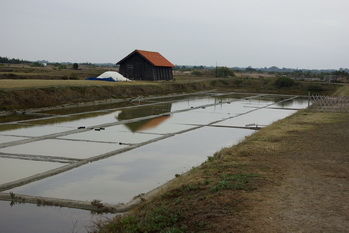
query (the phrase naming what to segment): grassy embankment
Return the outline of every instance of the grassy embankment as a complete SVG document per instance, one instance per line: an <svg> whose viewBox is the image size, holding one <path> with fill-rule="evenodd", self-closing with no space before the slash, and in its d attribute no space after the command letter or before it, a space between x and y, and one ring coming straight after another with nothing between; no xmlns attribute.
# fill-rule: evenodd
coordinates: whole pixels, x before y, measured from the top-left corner
<svg viewBox="0 0 349 233"><path fill-rule="evenodd" d="M337 89L333 95L338 96L349 96L349 84L346 84L342 86Z"/></svg>
<svg viewBox="0 0 349 233"><path fill-rule="evenodd" d="M344 221L348 214L345 210L348 206L348 199L345 190L349 188L345 179L349 174L348 167L344 164L348 163L349 117L348 113L329 113L311 112L303 110L287 118L277 122L248 137L242 142L236 146L222 149L200 166L191 170L187 174L177 177L159 194L145 202L126 216L117 217L103 226L99 226L98 232L160 232L165 233L198 232L341 232L349 223ZM348 85L337 91L343 95L348 93Z"/></svg>
<svg viewBox="0 0 349 233"><path fill-rule="evenodd" d="M244 77L226 78L200 77L201 78L179 76L173 81L145 82L141 81L122 83L100 82L96 81L76 80L12 80L6 79L0 80L0 110L10 110L17 109L34 108L76 103L115 98L122 98L142 96L159 95L199 91L212 89L227 90L241 92L261 92L306 95L309 91L313 93L327 94L331 93L335 90L335 86L326 84L316 84L309 82L296 82L290 86L286 87L279 87L275 82L276 78L248 78Z"/></svg>
<svg viewBox="0 0 349 233"><path fill-rule="evenodd" d="M31 66L27 64L0 64L0 79L26 79L49 80L69 80L67 79L75 80L79 80L84 79L88 77L95 77L106 71L116 69L111 67L101 67L85 65L80 65L78 69L73 69L71 65L65 65L55 66L51 65L44 67Z"/></svg>

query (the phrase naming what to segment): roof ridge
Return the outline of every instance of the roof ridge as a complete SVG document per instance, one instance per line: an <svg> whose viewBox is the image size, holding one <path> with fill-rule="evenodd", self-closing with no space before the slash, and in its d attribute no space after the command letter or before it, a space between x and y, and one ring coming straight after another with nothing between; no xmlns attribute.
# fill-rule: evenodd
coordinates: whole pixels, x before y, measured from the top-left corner
<svg viewBox="0 0 349 233"><path fill-rule="evenodd" d="M154 51L150 51L138 49L135 49L133 52L120 61L117 63L119 63L126 59L133 54L136 53L140 54L141 56L153 65L155 66L162 67L174 67L175 65L168 60L158 52Z"/></svg>

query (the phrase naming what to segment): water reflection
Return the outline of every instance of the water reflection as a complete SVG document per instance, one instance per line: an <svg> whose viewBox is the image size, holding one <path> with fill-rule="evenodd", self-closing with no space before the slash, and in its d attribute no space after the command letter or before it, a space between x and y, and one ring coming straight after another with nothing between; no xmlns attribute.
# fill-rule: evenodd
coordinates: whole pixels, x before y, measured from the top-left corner
<svg viewBox="0 0 349 233"><path fill-rule="evenodd" d="M0 201L1 216L0 221L1 232L22 233L32 232L39 233L53 232L56 233L73 233L71 232L82 233L89 232L94 229L93 226L95 222L112 218L113 215L109 214L105 214L101 215L93 214L89 211L57 207L53 207L43 206L39 207L33 204L20 204L11 206L11 203L7 201Z"/></svg>
<svg viewBox="0 0 349 233"><path fill-rule="evenodd" d="M308 100L305 98L298 98L290 100L275 104L275 106L281 107L284 108L303 108L307 107L308 103Z"/></svg>
<svg viewBox="0 0 349 233"><path fill-rule="evenodd" d="M143 117L171 112L172 104L173 103L166 103L162 104L151 106L127 109L121 111L116 117L118 121L126 120ZM130 131L135 132L141 131L157 127L171 117L170 115L164 115L166 116L161 116L145 120L125 124L125 125Z"/></svg>

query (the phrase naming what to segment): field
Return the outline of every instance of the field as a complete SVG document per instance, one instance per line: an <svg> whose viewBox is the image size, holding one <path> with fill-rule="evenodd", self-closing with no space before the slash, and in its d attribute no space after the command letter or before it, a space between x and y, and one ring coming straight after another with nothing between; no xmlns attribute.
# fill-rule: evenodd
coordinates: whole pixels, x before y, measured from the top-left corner
<svg viewBox="0 0 349 233"><path fill-rule="evenodd" d="M112 69L108 67L100 67L84 65L80 65L79 69L76 70L71 67L71 65L59 66L50 65L45 67L34 67L29 65L23 64L2 64L0 67L0 79L62 79L67 80L71 79L75 80L84 79L90 77L95 77L106 71Z"/></svg>
<svg viewBox="0 0 349 233"><path fill-rule="evenodd" d="M22 89L39 88L62 87L76 87L99 86L107 86L130 85L134 85L134 83L130 82L122 82L118 83L102 81L82 80L48 80L26 79L22 80L16 79L0 79L0 89ZM137 82L137 85L140 85L149 84L149 82Z"/></svg>

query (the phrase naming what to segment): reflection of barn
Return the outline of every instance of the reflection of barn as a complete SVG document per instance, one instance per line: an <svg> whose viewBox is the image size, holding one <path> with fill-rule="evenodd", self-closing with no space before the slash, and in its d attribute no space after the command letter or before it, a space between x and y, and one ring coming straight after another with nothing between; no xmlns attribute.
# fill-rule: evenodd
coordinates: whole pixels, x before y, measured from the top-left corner
<svg viewBox="0 0 349 233"><path fill-rule="evenodd" d="M162 104L151 106L142 107L126 109L121 112L117 117L118 121L148 116L153 115L157 115L169 112L171 111L171 103L166 103ZM153 128L159 125L171 117L168 115L156 117L149 119L125 124L125 126L131 130L133 132L141 131L146 129Z"/></svg>
<svg viewBox="0 0 349 233"><path fill-rule="evenodd" d="M158 80L169 80L173 79L172 68L175 66L158 52L154 52L139 50L135 50L130 54L116 64L120 65L119 72L120 73L127 78L134 80L149 80L153 81Z"/></svg>

